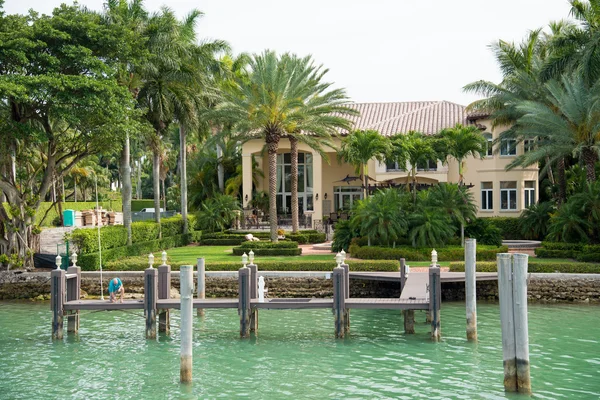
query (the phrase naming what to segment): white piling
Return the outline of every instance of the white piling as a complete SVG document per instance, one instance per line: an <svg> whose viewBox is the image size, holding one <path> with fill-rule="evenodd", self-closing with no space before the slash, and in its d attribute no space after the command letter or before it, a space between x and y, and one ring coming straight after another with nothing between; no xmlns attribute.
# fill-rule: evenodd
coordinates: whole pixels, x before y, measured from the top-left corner
<svg viewBox="0 0 600 400"><path fill-rule="evenodd" d="M466 328L467 340L472 341L477 341L477 321L476 298L476 239L466 239L465 244L465 291L466 313Z"/></svg>
<svg viewBox="0 0 600 400"><path fill-rule="evenodd" d="M190 265L180 266L180 281L181 303L181 345L180 368L180 381L183 383L192 383L192 338L193 298L193 291L194 287L193 278L193 267Z"/></svg>
<svg viewBox="0 0 600 400"><path fill-rule="evenodd" d="M515 330L516 365L517 373L517 388L520 393L531 393L530 366L529 356L528 329L527 284L528 254L513 254L513 291Z"/></svg>
<svg viewBox="0 0 600 400"><path fill-rule="evenodd" d="M506 391L517 391L516 372L516 354L514 330L513 300L512 285L512 258L511 254L505 253L497 254L497 262L499 293L499 299L502 339L504 374L504 386Z"/></svg>
<svg viewBox="0 0 600 400"><path fill-rule="evenodd" d="M200 301L205 299L205 288L206 284L205 275L205 258L197 258L197 297ZM206 311L202 308L197 308L197 316L204 316Z"/></svg>

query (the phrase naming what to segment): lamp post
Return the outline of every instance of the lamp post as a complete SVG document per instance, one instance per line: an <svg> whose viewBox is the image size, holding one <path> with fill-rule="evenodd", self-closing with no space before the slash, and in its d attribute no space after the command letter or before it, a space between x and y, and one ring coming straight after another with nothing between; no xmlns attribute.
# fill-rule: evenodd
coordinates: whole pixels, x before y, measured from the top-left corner
<svg viewBox="0 0 600 400"><path fill-rule="evenodd" d="M248 252L248 257L250 264L254 264L254 253L251 249L249 253Z"/></svg>
<svg viewBox="0 0 600 400"><path fill-rule="evenodd" d="M78 257L76 252L73 252L71 256L71 258L73 262L73 267L77 267L76 262L77 264L77 259Z"/></svg>
<svg viewBox="0 0 600 400"><path fill-rule="evenodd" d="M338 267L340 267L343 261L343 255L339 252L338 252L335 257L336 262Z"/></svg>
<svg viewBox="0 0 600 400"><path fill-rule="evenodd" d="M437 266L438 258L438 254L436 250L434 248L431 253L431 262L433 267Z"/></svg>
<svg viewBox="0 0 600 400"><path fill-rule="evenodd" d="M167 259L167 255L166 251L163 251L162 254L162 265L166 265Z"/></svg>
<svg viewBox="0 0 600 400"><path fill-rule="evenodd" d="M342 256L342 263L345 263L346 257L346 252L342 249L340 253Z"/></svg>
<svg viewBox="0 0 600 400"><path fill-rule="evenodd" d="M62 257L59 255L57 255L55 261L55 263L57 267L57 269L60 269L62 264Z"/></svg>
<svg viewBox="0 0 600 400"><path fill-rule="evenodd" d="M148 257L149 268L152 269L153 269L154 257L153 253L150 253Z"/></svg>
<svg viewBox="0 0 600 400"><path fill-rule="evenodd" d="M246 267L248 263L248 255L244 252L242 256L242 261L243 267Z"/></svg>

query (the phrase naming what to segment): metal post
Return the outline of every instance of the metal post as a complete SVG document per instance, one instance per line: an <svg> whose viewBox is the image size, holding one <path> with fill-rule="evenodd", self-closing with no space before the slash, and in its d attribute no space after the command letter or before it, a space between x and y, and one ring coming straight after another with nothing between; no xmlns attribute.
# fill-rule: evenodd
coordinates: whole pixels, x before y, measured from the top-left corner
<svg viewBox="0 0 600 400"><path fill-rule="evenodd" d="M52 338L59 340L63 339L63 315L64 313L63 306L65 298L65 271L61 269L56 269L51 272L51 309L53 313L52 324Z"/></svg>
<svg viewBox="0 0 600 400"><path fill-rule="evenodd" d="M158 299L169 299L171 290L171 266L164 264L158 267ZM159 327L158 325L159 332L164 332L169 335L170 331L170 309L161 309L159 312Z"/></svg>
<svg viewBox="0 0 600 400"><path fill-rule="evenodd" d="M441 292L440 269L436 264L433 264L429 269L429 286L430 296L429 307L431 318L431 334L432 340L437 341L441 340L441 316L440 312L441 302Z"/></svg>
<svg viewBox="0 0 600 400"><path fill-rule="evenodd" d="M146 321L146 339L155 339L157 334L156 329L156 321L158 286L158 282L157 278L158 274L158 270L153 268L146 268L144 276L144 306Z"/></svg>
<svg viewBox="0 0 600 400"><path fill-rule="evenodd" d="M466 328L467 340L472 341L477 341L477 322L476 299L476 239L466 239L465 244L465 291L466 313Z"/></svg>
<svg viewBox="0 0 600 400"><path fill-rule="evenodd" d="M343 338L345 331L345 298L344 269L341 267L336 267L333 271L333 308L335 328L335 338Z"/></svg>
<svg viewBox="0 0 600 400"><path fill-rule="evenodd" d="M180 367L180 381L183 383L192 383L192 358L193 354L192 350L193 314L193 292L194 288L193 275L193 266L190 265L180 266L181 319L181 344Z"/></svg>
<svg viewBox="0 0 600 400"><path fill-rule="evenodd" d="M77 277L67 280L67 301L75 301L80 299L81 273L81 268L76 266L67 268L67 274L75 274ZM74 310L69 312L67 319L68 320L67 327L67 332L77 333L80 325L79 318L79 310Z"/></svg>
<svg viewBox="0 0 600 400"><path fill-rule="evenodd" d="M197 258L197 282L198 280L197 287L198 285L197 292L197 299L201 300L205 300L205 287L206 283L205 276L205 258ZM197 316L204 316L206 311L202 308L197 308Z"/></svg>
<svg viewBox="0 0 600 400"><path fill-rule="evenodd" d="M256 264L250 263L248 267L250 275L250 299L257 299L258 295L258 278L257 274L258 270ZM258 310L255 308L251 308L250 317L250 331L256 332L258 327Z"/></svg>
<svg viewBox="0 0 600 400"><path fill-rule="evenodd" d="M402 258L400 260L400 267L401 287L401 294L405 286L406 280L406 265L405 260L406 259Z"/></svg>
<svg viewBox="0 0 600 400"><path fill-rule="evenodd" d="M517 384L518 392L527 394L531 393L530 366L528 336L527 297L527 284L528 254L513 254L513 294L515 345Z"/></svg>
<svg viewBox="0 0 600 400"><path fill-rule="evenodd" d="M514 317L512 278L512 256L508 253L497 254L498 283L499 285L499 299L502 339L503 360L504 372L504 386L506 391L516 392L518 387L517 384L516 359L516 345L515 340Z"/></svg>
<svg viewBox="0 0 600 400"><path fill-rule="evenodd" d="M344 291L345 299L349 299L350 290L349 269L349 265L344 263L341 265L344 270ZM350 309L345 307L344 316L344 323L345 333L348 333L350 329Z"/></svg>
<svg viewBox="0 0 600 400"><path fill-rule="evenodd" d="M247 267L239 268L239 296L238 313L240 317L240 335L242 338L246 338L250 336L250 271Z"/></svg>

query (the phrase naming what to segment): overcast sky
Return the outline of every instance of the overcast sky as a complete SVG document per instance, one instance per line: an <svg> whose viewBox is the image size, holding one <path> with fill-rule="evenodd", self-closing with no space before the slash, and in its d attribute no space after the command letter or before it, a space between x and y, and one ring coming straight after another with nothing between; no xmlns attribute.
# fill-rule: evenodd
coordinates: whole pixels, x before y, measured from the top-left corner
<svg viewBox="0 0 600 400"><path fill-rule="evenodd" d="M224 39L230 43L235 53L244 52L254 53L267 49L283 52L287 51L302 55L312 54L315 60L331 70L325 77L337 87L346 88L348 94L354 102L381 102L431 100L446 100L466 105L477 98L473 95L463 93L462 88L467 83L481 79L498 82L501 77L488 45L499 39L519 42L529 30L548 25L550 21L568 18L570 6L566 0L435 0L431 1L381 0L303 0L299 1L273 0L205 0L194 2L179 0L166 2L162 0L145 0L146 8L153 11L166 4L182 16L194 7L206 13L198 26L199 37ZM26 13L29 8L48 14L63 0L6 0L4 7L6 13ZM80 0L79 3L96 10L102 9L103 0Z"/></svg>

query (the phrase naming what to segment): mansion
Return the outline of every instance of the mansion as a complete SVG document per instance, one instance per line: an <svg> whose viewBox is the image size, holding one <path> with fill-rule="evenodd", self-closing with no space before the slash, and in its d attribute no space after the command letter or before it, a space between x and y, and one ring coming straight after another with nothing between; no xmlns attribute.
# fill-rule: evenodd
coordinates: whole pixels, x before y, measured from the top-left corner
<svg viewBox="0 0 600 400"><path fill-rule="evenodd" d="M383 135L388 136L413 130L431 135L439 133L442 129L452 127L457 123L478 126L488 142L487 153L483 159L467 158L463 172L464 182L469 186L478 207L478 217L493 216L517 217L524 208L538 201L538 165L506 171L506 167L517 155L527 150L527 144L507 140L500 143L500 149L493 148L492 143L505 128L493 128L487 115L476 114L468 115L464 106L445 101L425 101L420 102L374 103L354 103L350 106L359 111L360 115L348 117L354 124L355 130L375 130ZM313 221L321 220L340 210L349 210L355 201L362 198L361 176L356 173L353 165L337 161L337 151L341 146L340 138L334 138L335 149L325 149L329 160L323 159L319 153L299 142L298 190L300 214L310 215ZM243 205L246 209L253 195L252 172L252 155L265 175L259 179L257 190L268 192L269 173L267 154L262 140L250 140L242 146L243 172ZM279 143L279 152L277 160L277 210L280 215L291 214L291 165L289 140L283 137ZM432 161L426 165L418 165L417 182L419 186L435 184L441 182L459 182L458 162L451 158L445 163ZM409 181L407 168L391 163L381 163L373 159L368 164L370 178L374 179L373 186L405 185Z"/></svg>

